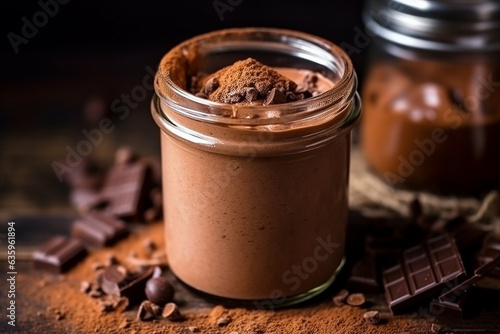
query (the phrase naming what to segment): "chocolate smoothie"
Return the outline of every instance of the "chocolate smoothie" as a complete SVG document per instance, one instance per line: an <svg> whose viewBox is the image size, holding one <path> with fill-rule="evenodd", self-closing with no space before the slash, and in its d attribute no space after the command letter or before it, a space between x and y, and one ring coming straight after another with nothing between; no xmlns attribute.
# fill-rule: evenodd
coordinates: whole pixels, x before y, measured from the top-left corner
<svg viewBox="0 0 500 334"><path fill-rule="evenodd" d="M462 193L500 186L500 96L498 71L481 63L471 64L414 61L400 62L388 64L379 64L371 70L366 80L363 95L365 113L362 124L362 148L368 163L374 172L384 179L391 186L435 191L441 193Z"/></svg>
<svg viewBox="0 0 500 334"><path fill-rule="evenodd" d="M215 296L241 300L272 300L270 307L283 305L288 297L297 297L297 301L309 294L324 290L333 280L343 261L345 229L347 218L347 191L349 167L350 131L341 130L351 114L349 130L356 121L352 117L353 105L336 110L321 100L340 82L340 78L330 78L302 68L269 67L252 58L242 59L208 74L193 72L184 62L171 66L178 59L167 55L159 66L175 68L186 66L185 72L196 75L178 81L185 91L191 92L193 101L200 102L197 111L208 105L202 122L195 115L188 117L178 112L168 99L152 106L165 115L165 130L161 135L167 255L170 267L179 279L198 290ZM322 113L299 114L298 108L313 110L322 105ZM159 85L156 92L166 94Z"/></svg>

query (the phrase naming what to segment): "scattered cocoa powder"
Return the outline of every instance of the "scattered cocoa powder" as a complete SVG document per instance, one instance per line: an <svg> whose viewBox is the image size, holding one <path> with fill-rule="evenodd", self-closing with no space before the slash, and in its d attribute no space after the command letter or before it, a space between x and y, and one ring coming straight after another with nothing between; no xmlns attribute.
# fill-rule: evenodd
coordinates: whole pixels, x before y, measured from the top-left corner
<svg viewBox="0 0 500 334"><path fill-rule="evenodd" d="M356 307L338 307L333 304L330 296L323 301L300 307L274 311L258 310L250 310L242 308L227 308L210 304L190 292L182 290L176 284L176 301L185 319L180 322L173 322L162 318L147 322L135 321L139 305L128 308L102 313L99 299L92 298L80 291L81 281L91 282L95 274L91 264L95 262L104 263L111 250L120 262L124 263L130 252L135 252L138 258L147 258L148 250L144 249L144 240L151 239L160 249L164 249L163 234L163 224L153 223L132 234L126 239L109 248L94 251L84 260L62 277L36 272L28 267L18 276L20 298L18 326L32 333L62 332L81 333L117 333L126 328L126 333L186 333L195 332L206 333L275 334L294 333L298 334L361 333L365 334L382 333L392 334L401 333L429 333L431 323L424 319L406 318L400 317L392 318L389 313L387 322L376 326L366 323L362 316L367 311ZM232 320L221 328L216 321L222 317L227 317ZM47 283L42 288L36 284L41 278Z"/></svg>

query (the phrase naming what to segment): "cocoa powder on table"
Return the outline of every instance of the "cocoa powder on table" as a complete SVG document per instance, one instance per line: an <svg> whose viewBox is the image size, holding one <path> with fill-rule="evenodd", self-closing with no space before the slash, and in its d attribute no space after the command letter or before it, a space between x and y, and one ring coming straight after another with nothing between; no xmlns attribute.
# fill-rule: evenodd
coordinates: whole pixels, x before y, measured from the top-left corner
<svg viewBox="0 0 500 334"><path fill-rule="evenodd" d="M175 323L164 318L146 322L135 320L138 304L123 312L115 311L103 312L99 300L80 291L81 281L92 281L96 263L106 263L111 253L120 261L124 262L134 252L137 258L149 257L150 250L144 246L146 240L154 242L160 250L164 249L163 226L160 222L143 227L139 232L133 233L126 239L113 246L95 251L89 256L66 274L61 276L29 272L19 275L19 288L25 296L37 303L23 303L23 315L19 321L19 326L29 325L29 331L35 333L59 332L84 333L100 332L105 333L123 332L132 333L152 333L156 331L163 333L228 333L237 332L241 334L273 333L277 334L286 333L366 333L430 333L430 323L423 319L395 318L378 325L367 324L363 317L367 309L348 306L335 306L330 298L305 306L276 311L252 310L241 308L230 309L208 303L176 283L176 302L186 320ZM222 318L229 321L216 321Z"/></svg>

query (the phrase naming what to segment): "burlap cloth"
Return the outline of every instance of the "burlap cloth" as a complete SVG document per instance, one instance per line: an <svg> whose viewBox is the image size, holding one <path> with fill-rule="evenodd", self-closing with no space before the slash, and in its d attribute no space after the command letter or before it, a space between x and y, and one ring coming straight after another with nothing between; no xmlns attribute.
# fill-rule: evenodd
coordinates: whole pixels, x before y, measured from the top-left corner
<svg viewBox="0 0 500 334"><path fill-rule="evenodd" d="M445 219L459 216L465 216L469 222L473 223L488 218L496 218L500 217L500 203L498 191L491 191L482 198L470 197L463 197L441 196L425 192L417 192L392 188L381 179L372 174L369 170L365 162L359 149L356 147L352 150L351 157L351 170L349 190L350 208L361 211L365 216L378 216L390 214L399 214L405 216L409 215L409 203L417 197L422 205L424 214L437 215Z"/></svg>

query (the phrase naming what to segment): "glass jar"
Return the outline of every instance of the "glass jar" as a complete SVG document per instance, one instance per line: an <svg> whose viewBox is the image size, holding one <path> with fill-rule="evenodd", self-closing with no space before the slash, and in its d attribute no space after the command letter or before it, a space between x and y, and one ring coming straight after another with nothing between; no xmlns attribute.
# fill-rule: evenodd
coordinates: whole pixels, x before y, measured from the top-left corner
<svg viewBox="0 0 500 334"><path fill-rule="evenodd" d="M156 95L151 103L153 116L161 131L163 185L167 255L170 268L182 282L202 293L258 307L272 308L296 303L320 293L332 282L344 259L344 241L348 207L347 197L350 145L350 134L360 115L360 102L356 93L357 79L350 60L342 50L328 41L300 32L266 28L222 29L186 41L169 51L161 61L155 80ZM200 71L211 73L238 60L253 57L269 66L307 69L320 73L336 84L334 88L314 97L284 104L263 106L219 103L197 97L186 90L189 76Z"/></svg>
<svg viewBox="0 0 500 334"><path fill-rule="evenodd" d="M369 69L363 87L362 98L365 110L361 128L361 142L363 154L370 168L391 186L449 194L474 194L500 185L500 74L498 58L500 54L500 3L496 1L447 2L437 1L370 0L365 8L364 17L368 34L374 37Z"/></svg>

